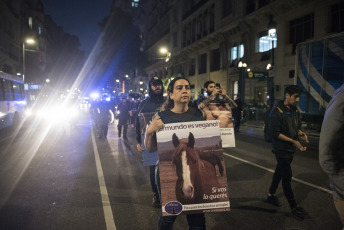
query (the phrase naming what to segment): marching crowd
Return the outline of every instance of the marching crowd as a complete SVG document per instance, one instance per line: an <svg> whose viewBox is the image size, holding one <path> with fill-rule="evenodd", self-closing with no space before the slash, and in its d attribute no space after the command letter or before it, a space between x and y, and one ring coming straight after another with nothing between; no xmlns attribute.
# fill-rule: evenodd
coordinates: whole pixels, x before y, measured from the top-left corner
<svg viewBox="0 0 344 230"><path fill-rule="evenodd" d="M124 97L114 113L108 103L101 101L90 108L100 137L106 139L108 123L118 118L118 137L126 138L128 125L135 125L136 131L137 150L144 153L157 153L157 147L156 132L165 124L181 122L208 120L219 120L220 127L233 127L235 132L239 132L240 122L242 118L243 106L240 95L236 95L236 100L232 99L221 86L213 81L205 81L203 90L205 93L198 96L197 100L191 101L191 88L190 83L186 78L180 77L175 78L169 83L165 98L162 79L154 76L149 82L149 96L141 102L130 102ZM291 164L296 150L306 151L305 143L309 142L306 133L301 130L301 113L297 107L302 91L297 85L292 85L285 88L283 99L272 105L265 117L266 126L264 131L267 141L271 142L272 150L277 162L270 186L267 192L267 202L277 207L281 206L279 199L274 195L281 181L284 194L289 204L291 213L298 218L303 219L306 214L305 210L297 203L291 186L292 174ZM341 220L344 225L344 146L343 142L344 130L344 84L335 93L326 111L320 138L320 165L329 176L333 190L333 199ZM160 199L160 187L159 166L155 162L150 165L150 179L153 195L152 207L161 208ZM205 214L188 214L186 216L190 229L205 229ZM160 216L158 222L158 229L173 229L173 224L177 216ZM232 123L234 119L234 128Z"/></svg>

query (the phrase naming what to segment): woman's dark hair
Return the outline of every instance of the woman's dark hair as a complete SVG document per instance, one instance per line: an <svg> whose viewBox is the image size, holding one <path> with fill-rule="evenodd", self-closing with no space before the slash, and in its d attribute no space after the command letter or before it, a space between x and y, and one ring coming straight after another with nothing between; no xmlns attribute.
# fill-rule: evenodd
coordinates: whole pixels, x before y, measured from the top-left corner
<svg viewBox="0 0 344 230"><path fill-rule="evenodd" d="M190 86L190 84L189 80L184 77L177 77L170 81L170 82L167 89L167 96L165 100L163 107L162 105L162 110L169 110L173 108L174 106L174 102L170 97L170 93L173 93L174 88L175 84L175 82L182 79L182 80L186 80L189 84Z"/></svg>

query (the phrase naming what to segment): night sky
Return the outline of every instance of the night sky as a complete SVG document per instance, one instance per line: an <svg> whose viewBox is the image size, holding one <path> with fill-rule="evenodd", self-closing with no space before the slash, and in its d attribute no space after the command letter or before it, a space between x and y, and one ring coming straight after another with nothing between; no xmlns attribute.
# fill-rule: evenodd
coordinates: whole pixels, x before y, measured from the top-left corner
<svg viewBox="0 0 344 230"><path fill-rule="evenodd" d="M70 34L78 36L81 43L81 48L85 53L86 57L88 56L100 35L100 29L98 23L109 13L112 0L41 0L44 5L44 10L46 14L51 15L52 18L57 25L62 26L64 31Z"/></svg>

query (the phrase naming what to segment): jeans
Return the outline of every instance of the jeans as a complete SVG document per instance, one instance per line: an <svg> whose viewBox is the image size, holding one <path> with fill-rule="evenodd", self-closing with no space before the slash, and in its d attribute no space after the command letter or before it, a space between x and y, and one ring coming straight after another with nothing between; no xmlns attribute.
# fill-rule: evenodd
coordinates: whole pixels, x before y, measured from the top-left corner
<svg viewBox="0 0 344 230"><path fill-rule="evenodd" d="M295 206L296 202L294 198L294 194L291 187L292 173L291 167L291 163L293 159L293 156L280 156L276 154L277 165L274 173L271 185L269 189L269 193L274 195L276 191L281 180L282 180L282 185L285 196L286 197L291 208Z"/></svg>
<svg viewBox="0 0 344 230"><path fill-rule="evenodd" d="M204 213L199 213L201 214L187 214L186 216L189 227L189 230L206 230L205 219ZM173 228L174 221L176 220L177 216L178 215L172 216L162 216L162 213L161 213L158 220L158 230L172 230ZM161 192L160 183L159 168L157 164L155 171L156 171L155 176L156 184L158 189L160 200L161 203Z"/></svg>
<svg viewBox="0 0 344 230"><path fill-rule="evenodd" d="M150 170L150 181L153 193L157 195L159 195L159 193L156 185L155 178L155 167L157 166L153 165L148 167L151 169Z"/></svg>

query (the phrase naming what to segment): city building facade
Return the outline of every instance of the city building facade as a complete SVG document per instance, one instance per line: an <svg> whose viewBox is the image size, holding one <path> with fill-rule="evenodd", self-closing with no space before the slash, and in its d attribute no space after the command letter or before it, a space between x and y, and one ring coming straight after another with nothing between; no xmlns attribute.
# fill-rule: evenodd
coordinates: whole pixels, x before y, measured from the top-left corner
<svg viewBox="0 0 344 230"><path fill-rule="evenodd" d="M79 49L80 44L78 38L67 33L51 19L51 17L44 12L44 7L41 0L0 0L0 71L13 75L17 75L22 77L26 84L27 96L29 100L35 100L42 87L48 83L57 86L60 81L68 82L65 78L75 79L79 72L79 70L82 66L83 53ZM73 83L73 80L68 81Z"/></svg>
<svg viewBox="0 0 344 230"><path fill-rule="evenodd" d="M295 72L297 47L300 43L318 39L343 32L344 13L343 8L343 1L337 0L299 0L295 1L275 0L200 0L188 1L176 0L172 1L164 0L149 0L142 4L146 14L146 25L144 31L144 48L151 63L146 69L148 76L170 77L182 75L190 80L195 98L199 95L205 81L212 80L222 85L232 97L241 92L245 104L257 107L264 107L278 99L282 99L284 90L287 85L297 84L297 77ZM159 51L164 48L168 51L161 55ZM275 30L273 34L268 33L273 26Z"/></svg>

